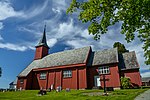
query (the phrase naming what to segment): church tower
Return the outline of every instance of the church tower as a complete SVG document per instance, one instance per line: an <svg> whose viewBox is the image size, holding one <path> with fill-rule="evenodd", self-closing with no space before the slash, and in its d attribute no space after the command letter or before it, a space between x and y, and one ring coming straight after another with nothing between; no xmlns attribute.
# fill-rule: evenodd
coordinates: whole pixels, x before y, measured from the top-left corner
<svg viewBox="0 0 150 100"><path fill-rule="evenodd" d="M41 59L45 56L49 54L48 53L49 48L47 44L46 37L46 26L45 24L43 35L41 39L36 47L35 58L34 57L35 60L40 59Z"/></svg>

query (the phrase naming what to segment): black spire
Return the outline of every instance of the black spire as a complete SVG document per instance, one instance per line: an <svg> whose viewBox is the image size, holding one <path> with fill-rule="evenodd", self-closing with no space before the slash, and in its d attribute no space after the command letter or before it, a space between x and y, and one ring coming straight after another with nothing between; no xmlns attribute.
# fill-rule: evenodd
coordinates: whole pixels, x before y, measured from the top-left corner
<svg viewBox="0 0 150 100"><path fill-rule="evenodd" d="M47 47L48 48L49 48L47 44L46 37L46 26L45 24L43 35L41 39L36 47L43 46Z"/></svg>

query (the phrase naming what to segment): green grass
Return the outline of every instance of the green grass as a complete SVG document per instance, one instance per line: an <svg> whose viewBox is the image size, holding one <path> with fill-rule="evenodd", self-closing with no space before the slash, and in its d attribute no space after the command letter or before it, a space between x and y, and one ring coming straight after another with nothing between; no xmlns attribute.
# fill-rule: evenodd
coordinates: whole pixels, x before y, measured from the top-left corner
<svg viewBox="0 0 150 100"><path fill-rule="evenodd" d="M117 90L109 93L109 96L93 96L83 95L83 93L100 92L104 92L101 90L71 90L71 92L62 91L58 93L54 92L56 91L51 92L47 92L47 95L41 96L37 96L38 91L36 90L27 90L23 91L9 92L0 92L0 100L132 100L138 95L142 93L147 90L149 89L126 89L124 90Z"/></svg>

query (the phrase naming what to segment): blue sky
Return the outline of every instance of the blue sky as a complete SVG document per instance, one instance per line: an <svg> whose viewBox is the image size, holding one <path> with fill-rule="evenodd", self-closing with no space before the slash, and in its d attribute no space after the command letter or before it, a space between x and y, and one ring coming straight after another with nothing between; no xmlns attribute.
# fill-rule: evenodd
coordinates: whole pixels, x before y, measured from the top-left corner
<svg viewBox="0 0 150 100"><path fill-rule="evenodd" d="M77 20L77 16L78 12L71 15L67 15L66 12L67 7L69 7L71 0L0 0L0 67L2 67L3 72L0 78L0 88L7 88L10 82L12 82L21 71L33 60L35 51L35 46L38 42L43 32L45 22L47 26L47 41L50 48L49 53L52 53L70 49L84 47L89 45L95 50L99 50L108 49L113 47L113 43L118 41L124 44L128 50L136 52L138 61L139 61L141 75L144 77L150 76L150 69L149 71L150 66L145 65L144 62L142 44L137 37L132 43L127 43L124 39L124 35L120 35L120 25L119 23L109 28L108 34L101 35L101 40L95 41L92 36L88 34L87 27L88 23L84 24Z"/></svg>

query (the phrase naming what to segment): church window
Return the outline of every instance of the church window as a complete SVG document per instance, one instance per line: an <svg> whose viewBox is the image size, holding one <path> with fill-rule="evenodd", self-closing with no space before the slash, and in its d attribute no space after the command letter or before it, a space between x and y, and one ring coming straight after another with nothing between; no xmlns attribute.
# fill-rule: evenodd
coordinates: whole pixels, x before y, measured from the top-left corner
<svg viewBox="0 0 150 100"><path fill-rule="evenodd" d="M24 83L24 79L20 79L20 84L23 84Z"/></svg>
<svg viewBox="0 0 150 100"><path fill-rule="evenodd" d="M67 70L63 71L63 76L64 78L71 77L72 77L72 71L70 70Z"/></svg>
<svg viewBox="0 0 150 100"><path fill-rule="evenodd" d="M99 74L109 74L110 72L109 67L107 66L102 66L104 67L99 67L98 70Z"/></svg>
<svg viewBox="0 0 150 100"><path fill-rule="evenodd" d="M40 75L40 79L46 79L46 73L45 72L41 72Z"/></svg>

